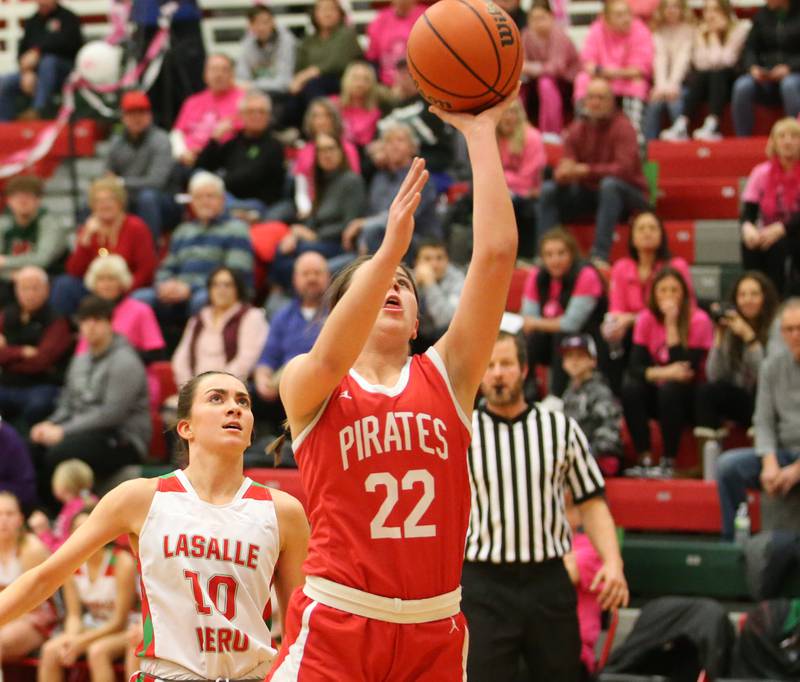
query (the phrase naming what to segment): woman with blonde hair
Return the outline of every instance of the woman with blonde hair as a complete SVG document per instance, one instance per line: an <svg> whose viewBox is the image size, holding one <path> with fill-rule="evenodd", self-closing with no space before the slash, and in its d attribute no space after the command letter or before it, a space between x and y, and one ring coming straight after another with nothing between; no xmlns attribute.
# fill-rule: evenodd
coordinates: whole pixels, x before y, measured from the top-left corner
<svg viewBox="0 0 800 682"><path fill-rule="evenodd" d="M378 121L381 117L381 112L378 106L378 89L376 76L372 66L365 62L357 61L349 65L342 76L340 96L334 96L330 99L338 104L344 128L344 140L353 144L358 148L362 149L375 138Z"/></svg>
<svg viewBox="0 0 800 682"><path fill-rule="evenodd" d="M512 196L519 237L518 255L525 258L531 258L535 255L536 237L536 202L542 182L542 173L546 163L546 155L541 135L528 121L522 101L517 99L502 113L496 133L505 178Z"/></svg>
<svg viewBox="0 0 800 682"><path fill-rule="evenodd" d="M775 123L772 128L766 149L768 160L757 165L750 174L742 196L741 228L742 240L742 260L744 269L761 271L771 279L779 293L787 294L786 269L787 258L791 258L793 267L798 254L798 230L800 226L800 124L795 118L787 117Z"/></svg>
<svg viewBox="0 0 800 682"><path fill-rule="evenodd" d="M155 248L150 230L140 218L126 213L127 193L116 177L104 177L94 181L90 187L88 196L91 214L78 232L75 246L66 263L66 273L55 280L50 302L61 314L70 315L75 312L80 301L87 293L82 281L91 263L98 255L118 254L125 260L133 277L131 288L136 289L148 286L152 281L157 263Z"/></svg>
<svg viewBox="0 0 800 682"><path fill-rule="evenodd" d="M653 76L654 80L645 120L645 134L648 140L657 139L664 115L668 113L671 123L681 114L682 90L690 67L692 47L694 38L694 17L688 5L688 0L661 0L653 18L651 28L653 32L654 54Z"/></svg>
<svg viewBox="0 0 800 682"><path fill-rule="evenodd" d="M695 139L713 141L720 139L719 124L725 107L730 100L736 66L748 35L749 23L745 21L738 21L729 0L705 0L701 20L694 33L692 52L692 71L689 75L682 105L682 114L674 122L672 127L662 132L661 139L675 141L687 140L689 121L703 103L708 104L708 113L701 127L695 130L692 135Z"/></svg>
<svg viewBox="0 0 800 682"><path fill-rule="evenodd" d="M34 535L26 531L24 517L18 500L14 494L3 490L0 494L0 591L4 591L7 587L26 571L39 565L48 558L49 552L42 542ZM0 653L3 663L18 660L39 648L48 638L57 624L57 615L52 602L41 600L41 603L24 610L14 618L5 622L0 628Z"/></svg>

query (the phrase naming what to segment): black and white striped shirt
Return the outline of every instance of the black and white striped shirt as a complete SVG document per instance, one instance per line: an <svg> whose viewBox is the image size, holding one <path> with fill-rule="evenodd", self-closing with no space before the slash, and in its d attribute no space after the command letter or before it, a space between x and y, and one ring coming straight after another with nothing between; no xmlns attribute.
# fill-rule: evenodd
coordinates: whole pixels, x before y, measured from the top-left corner
<svg viewBox="0 0 800 682"><path fill-rule="evenodd" d="M512 420L497 416L481 407L473 412L473 435L468 457L472 502L465 554L467 561L500 563L521 562L538 562L563 556L571 548L571 531L566 517L562 491L568 485L577 504L604 492L604 481L583 433L575 421L561 413L532 406Z"/></svg>

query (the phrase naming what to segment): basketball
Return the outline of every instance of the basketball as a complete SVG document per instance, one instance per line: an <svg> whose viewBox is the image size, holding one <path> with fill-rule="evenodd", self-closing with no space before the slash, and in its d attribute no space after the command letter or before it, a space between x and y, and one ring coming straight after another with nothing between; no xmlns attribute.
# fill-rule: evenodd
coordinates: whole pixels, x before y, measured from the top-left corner
<svg viewBox="0 0 800 682"><path fill-rule="evenodd" d="M519 31L513 19L501 8L489 0L439 0L425 11L415 23L409 36L407 47L407 62L410 73L419 91L428 102L450 111L478 112L494 105L513 91L519 79L523 61Z"/></svg>

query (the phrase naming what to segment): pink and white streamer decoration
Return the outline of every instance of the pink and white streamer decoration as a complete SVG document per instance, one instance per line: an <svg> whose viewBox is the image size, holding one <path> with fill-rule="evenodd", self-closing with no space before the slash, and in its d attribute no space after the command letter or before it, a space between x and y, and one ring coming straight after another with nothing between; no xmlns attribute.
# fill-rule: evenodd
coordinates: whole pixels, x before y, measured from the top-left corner
<svg viewBox="0 0 800 682"><path fill-rule="evenodd" d="M45 157L52 147L60 132L68 122L75 109L75 94L78 90L86 101L102 115L112 117L117 113L104 103L97 93L109 94L136 86L146 90L153 84L160 70L165 53L169 45L169 30L172 18L178 6L175 1L162 6L159 21L159 30L152 39L142 60L130 68L116 83L100 86L95 85L85 80L75 70L70 74L62 90L62 105L55 120L38 134L31 145L0 160L0 179L10 177L19 173ZM130 0L113 3L110 15L112 29L105 41L115 46L127 36L127 23L130 11Z"/></svg>

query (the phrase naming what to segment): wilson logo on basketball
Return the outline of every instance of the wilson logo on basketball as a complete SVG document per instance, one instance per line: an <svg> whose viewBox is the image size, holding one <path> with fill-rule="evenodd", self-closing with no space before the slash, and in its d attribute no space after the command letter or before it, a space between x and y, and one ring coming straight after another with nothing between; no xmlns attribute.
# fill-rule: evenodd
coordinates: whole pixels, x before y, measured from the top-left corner
<svg viewBox="0 0 800 682"><path fill-rule="evenodd" d="M523 60L519 30L509 15L500 7L489 0L439 0L425 11L414 24L407 43L407 61L410 74L418 90L427 101L446 110L477 113L496 104L514 91L520 76Z"/></svg>

